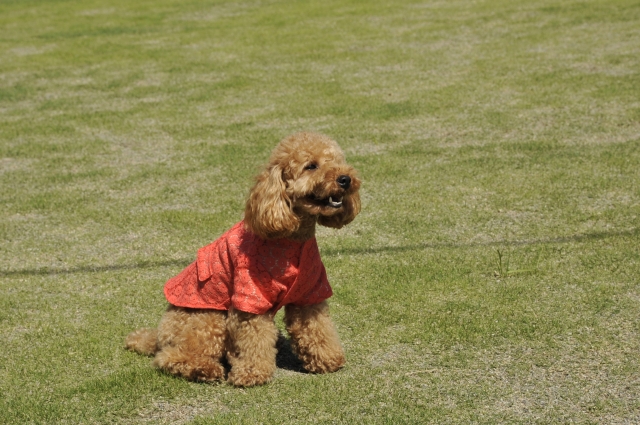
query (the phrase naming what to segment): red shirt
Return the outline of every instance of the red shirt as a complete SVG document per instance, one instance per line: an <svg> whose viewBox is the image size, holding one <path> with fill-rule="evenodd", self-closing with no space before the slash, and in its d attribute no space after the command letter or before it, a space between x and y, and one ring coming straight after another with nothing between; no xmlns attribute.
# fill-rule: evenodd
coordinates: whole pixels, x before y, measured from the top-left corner
<svg viewBox="0 0 640 425"><path fill-rule="evenodd" d="M285 304L308 305L320 303L333 295L326 275L326 271L321 261L317 243L315 238L302 242L285 239L263 240L245 229L243 220L212 243L200 249L197 254L197 260L165 284L164 292L169 303L181 307L228 310L231 305L238 310L256 314L275 313Z"/></svg>

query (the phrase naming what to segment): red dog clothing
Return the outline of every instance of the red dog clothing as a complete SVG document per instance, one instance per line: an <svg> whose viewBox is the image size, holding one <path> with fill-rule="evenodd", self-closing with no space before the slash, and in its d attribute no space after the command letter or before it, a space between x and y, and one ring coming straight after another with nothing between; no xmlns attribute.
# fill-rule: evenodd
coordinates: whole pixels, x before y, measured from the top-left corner
<svg viewBox="0 0 640 425"><path fill-rule="evenodd" d="M326 271L321 261L317 243L315 238L302 242L286 239L264 240L245 229L243 220L212 243L200 249L197 254L197 260L165 284L164 292L169 303L181 307L228 310L231 305L238 310L255 314L276 313L283 305L292 304L300 306L321 303L333 294L326 275Z"/></svg>

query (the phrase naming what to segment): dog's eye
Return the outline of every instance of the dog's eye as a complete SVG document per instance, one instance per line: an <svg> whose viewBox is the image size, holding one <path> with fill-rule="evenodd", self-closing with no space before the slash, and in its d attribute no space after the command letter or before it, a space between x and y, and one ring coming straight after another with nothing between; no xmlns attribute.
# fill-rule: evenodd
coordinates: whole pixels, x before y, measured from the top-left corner
<svg viewBox="0 0 640 425"><path fill-rule="evenodd" d="M318 168L316 163L310 163L303 168L306 170L314 170Z"/></svg>

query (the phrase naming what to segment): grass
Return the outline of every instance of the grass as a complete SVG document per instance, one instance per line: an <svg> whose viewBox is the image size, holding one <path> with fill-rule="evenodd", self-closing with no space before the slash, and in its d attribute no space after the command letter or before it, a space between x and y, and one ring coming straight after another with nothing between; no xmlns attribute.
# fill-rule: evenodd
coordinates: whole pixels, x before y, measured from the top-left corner
<svg viewBox="0 0 640 425"><path fill-rule="evenodd" d="M323 2L247 1L33 1L0 2L0 370L0 415L5 423L500 423L634 423L640 421L640 287L640 6L634 1L327 1ZM123 338L131 329L155 325L165 307L161 286L193 259L196 251L239 220L251 178L279 139L297 130L323 131L338 140L363 177L363 212L351 226L340 231L320 230L319 243L333 289L332 312L347 351L348 367L333 375L313 376L280 367L273 384L249 389L189 383L154 371L147 359L122 350Z"/></svg>

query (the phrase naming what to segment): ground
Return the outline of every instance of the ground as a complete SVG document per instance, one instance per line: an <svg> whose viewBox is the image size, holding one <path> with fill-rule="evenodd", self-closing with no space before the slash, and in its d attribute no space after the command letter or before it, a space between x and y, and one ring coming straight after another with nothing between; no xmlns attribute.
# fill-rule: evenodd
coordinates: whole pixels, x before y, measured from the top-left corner
<svg viewBox="0 0 640 425"><path fill-rule="evenodd" d="M631 1L435 1L217 2L173 1L133 2L109 1L3 2L0 6L0 318L0 415L6 423L412 423L639 423L640 287L640 5ZM155 326L165 306L161 285L195 258L195 252L238 221L253 177L279 139L299 130L322 131L338 141L362 178L363 213L347 229L319 231L319 247L335 293L329 304L349 361L341 372L319 376L302 373L285 345L274 382L247 390L186 382L154 371L148 359L123 350L123 337L134 328Z"/></svg>

